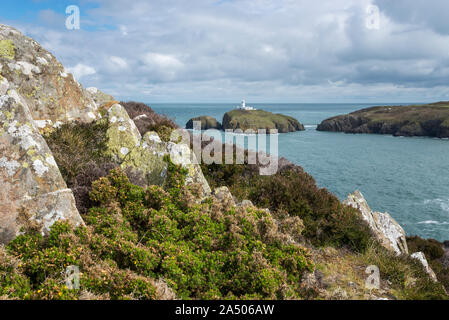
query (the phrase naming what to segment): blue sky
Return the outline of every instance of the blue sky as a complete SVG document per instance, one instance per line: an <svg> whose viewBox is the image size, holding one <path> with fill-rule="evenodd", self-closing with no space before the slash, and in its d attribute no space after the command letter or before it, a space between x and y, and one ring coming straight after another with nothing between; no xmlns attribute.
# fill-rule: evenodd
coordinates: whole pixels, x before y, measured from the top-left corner
<svg viewBox="0 0 449 320"><path fill-rule="evenodd" d="M151 102L237 102L243 99L252 102L407 102L449 100L449 19L449 0L325 0L321 1L303 0L90 0L69 1L43 0L2 0L0 4L0 23L11 25L33 38L54 54L84 86L95 86L124 100L130 99ZM69 30L65 28L66 15L65 10L68 5L78 5L81 13L81 30ZM373 15L373 8L377 8L378 15ZM372 24L373 17L378 24Z"/></svg>

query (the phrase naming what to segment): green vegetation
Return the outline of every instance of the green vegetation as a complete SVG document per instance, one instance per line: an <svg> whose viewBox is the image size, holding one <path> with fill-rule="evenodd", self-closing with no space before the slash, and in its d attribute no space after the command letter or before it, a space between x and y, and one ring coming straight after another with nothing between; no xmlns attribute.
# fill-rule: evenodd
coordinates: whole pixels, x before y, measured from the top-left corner
<svg viewBox="0 0 449 320"><path fill-rule="evenodd" d="M319 125L317 129L323 131L335 131L349 133L367 133L390 134L397 136L427 136L443 138L449 137L449 102L440 102L435 104L404 106L392 106L374 107L361 110L345 115L335 117L325 120Z"/></svg>
<svg viewBox="0 0 449 320"><path fill-rule="evenodd" d="M250 129L251 129L257 132L258 129L264 129L268 131L272 129L277 129L280 133L284 133L298 131L303 131L304 127L294 118L280 114L275 114L262 110L233 110L226 113L223 118L223 129L240 129L244 131Z"/></svg>
<svg viewBox="0 0 449 320"><path fill-rule="evenodd" d="M212 197L199 205L192 191L184 186L185 172L171 163L169 169L169 181L165 190L153 185L145 189L132 184L120 169L113 169L109 175L94 182L90 196L96 205L83 217L87 226L75 229L64 223L56 223L51 229L50 235L44 238L31 227L26 232L0 251L0 294L9 298L32 299L79 299L84 297L122 299L158 299L170 297L208 299L274 299L299 298L299 282L304 271L313 269L308 251L300 245L290 243L289 238L298 239L302 230L300 223L296 229L292 221L277 217L280 228L272 215L263 210L236 208L226 209ZM68 290L64 284L64 270L69 265L79 266L81 273L81 290Z"/></svg>
<svg viewBox="0 0 449 320"><path fill-rule="evenodd" d="M449 291L449 274L447 269L449 262L444 250L443 249L443 244L438 241L434 239L423 239L417 236L407 237L407 243L410 253L419 252L423 252L425 255L429 265L435 273L437 277L439 282Z"/></svg>
<svg viewBox="0 0 449 320"><path fill-rule="evenodd" d="M371 237L370 230L355 209L344 205L333 195L326 190L318 188L313 177L303 171L301 167L289 164L280 168L276 174L271 176L260 176L258 165L219 165L215 164L207 165L203 164L202 169L211 187L228 186L232 194L241 200L248 199L260 207L266 207L272 210L283 210L292 216L296 216L302 219L305 225L304 236L315 245L324 245L328 244L340 247L345 246L353 250L361 252L365 250Z"/></svg>
<svg viewBox="0 0 449 320"><path fill-rule="evenodd" d="M422 265L419 261L408 256L396 256L396 254L383 248L379 244L374 242L363 255L363 260L368 265L375 265L379 267L380 271L381 279L389 282L393 293L397 299L418 300L445 300L448 298L441 284L433 282L425 272Z"/></svg>
<svg viewBox="0 0 449 320"><path fill-rule="evenodd" d="M91 162L100 163L111 161L105 154L107 150L107 138L106 133L108 126L107 120L90 123L74 123L64 124L50 133L46 134L44 137L54 156L65 181L71 186L73 185L77 175Z"/></svg>
<svg viewBox="0 0 449 320"><path fill-rule="evenodd" d="M313 178L300 167L281 160L279 172L272 176L259 176L259 165L202 165L202 169L212 189L226 185L238 200L250 199L257 207L232 207L212 197L200 202L197 185L184 186L185 170L171 164L167 156L168 176L163 188L156 186L145 187L139 176L128 170L123 171L105 155L107 125L101 121L97 123L65 125L45 136L64 177L72 190L87 226L75 229L64 223L54 224L49 237L42 237L30 224L24 234L0 250L0 297L26 299L239 299L332 299L340 297L332 291L343 288L351 298L367 298L364 286L366 265L379 265L384 291L390 296L402 299L443 299L447 297L439 284L433 283L416 260L405 257L397 257L378 244L356 210L343 204L325 189L318 188ZM440 280L445 285L445 268L439 261L441 252L434 243L416 246L419 251L424 251ZM326 289L304 288L304 274L313 270L314 266L325 274L328 282ZM68 290L64 283L64 270L69 265L78 265L81 272L81 290ZM143 135L149 127L167 136L173 128L164 117L154 117L151 126L140 128ZM141 104L127 106L137 116L148 106ZM351 281L360 285L356 290L350 286ZM322 253L333 250L333 255Z"/></svg>
<svg viewBox="0 0 449 320"><path fill-rule="evenodd" d="M153 131L158 133L161 139L165 141L169 141L170 136L172 129L178 128L174 121L163 115L157 113L147 105L143 103L133 102L119 102L126 110L130 118L133 119L142 136L149 131Z"/></svg>

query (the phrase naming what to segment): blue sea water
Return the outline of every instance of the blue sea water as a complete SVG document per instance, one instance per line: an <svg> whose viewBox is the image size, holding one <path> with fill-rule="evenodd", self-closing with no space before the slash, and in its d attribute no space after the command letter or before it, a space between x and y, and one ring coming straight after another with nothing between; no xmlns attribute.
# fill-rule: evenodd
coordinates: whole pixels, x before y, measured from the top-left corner
<svg viewBox="0 0 449 320"><path fill-rule="evenodd" d="M293 116L306 126L306 131L279 135L279 155L301 166L314 177L320 187L325 187L343 200L350 193L357 189L362 192L373 210L390 213L403 227L408 235L417 235L427 238L434 238L441 241L449 239L449 140L429 138L417 138L395 137L387 135L357 135L316 131L316 126L323 120L331 116L348 113L373 104L284 104L268 103L266 104L249 104L257 108ZM165 114L182 126L192 117L204 115L211 115L221 122L224 113L234 108L236 104L149 104L157 112ZM383 103L377 105L394 105Z"/></svg>

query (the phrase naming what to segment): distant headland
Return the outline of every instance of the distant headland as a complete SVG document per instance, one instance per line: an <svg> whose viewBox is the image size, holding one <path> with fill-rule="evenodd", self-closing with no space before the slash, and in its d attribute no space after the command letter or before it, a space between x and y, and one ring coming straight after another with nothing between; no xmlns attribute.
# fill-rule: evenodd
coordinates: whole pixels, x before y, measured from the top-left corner
<svg viewBox="0 0 449 320"><path fill-rule="evenodd" d="M425 136L441 138L449 138L449 102L438 102L433 104L402 106L385 106L373 107L356 111L349 114L334 117L324 120L317 128L318 131L329 131L334 132L359 133L390 134L396 136Z"/></svg>

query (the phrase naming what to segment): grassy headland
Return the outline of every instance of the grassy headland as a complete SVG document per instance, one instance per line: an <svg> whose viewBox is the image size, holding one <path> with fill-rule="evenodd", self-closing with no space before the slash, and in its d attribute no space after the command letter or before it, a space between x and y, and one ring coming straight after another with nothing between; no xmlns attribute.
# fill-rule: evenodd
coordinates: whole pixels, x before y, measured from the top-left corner
<svg viewBox="0 0 449 320"><path fill-rule="evenodd" d="M395 136L426 136L442 138L449 138L449 102L439 102L434 104L403 106L389 106L373 107L356 111L350 114L333 117L325 120L318 126L317 130L322 131L326 131L352 133L362 133L391 134Z"/></svg>

